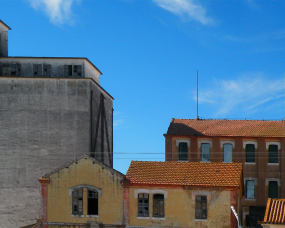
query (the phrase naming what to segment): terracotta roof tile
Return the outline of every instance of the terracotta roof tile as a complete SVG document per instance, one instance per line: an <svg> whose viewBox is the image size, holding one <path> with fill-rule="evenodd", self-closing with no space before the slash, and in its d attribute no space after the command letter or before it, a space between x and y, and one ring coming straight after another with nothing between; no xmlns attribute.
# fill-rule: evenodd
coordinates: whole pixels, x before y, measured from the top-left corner
<svg viewBox="0 0 285 228"><path fill-rule="evenodd" d="M132 161L125 177L132 183L141 184L159 184L193 186L207 186L236 187L240 186L240 182L242 173L242 163L210 163L188 162L176 162L172 161L168 162L160 162L138 161Z"/></svg>
<svg viewBox="0 0 285 228"><path fill-rule="evenodd" d="M225 120L203 119L172 119L169 127L167 133L169 135L180 135L213 136L237 136L260 137L285 137L285 121L273 121L251 120Z"/></svg>
<svg viewBox="0 0 285 228"><path fill-rule="evenodd" d="M278 224L285 224L285 199L270 199L269 197L267 204L264 219L263 223Z"/></svg>

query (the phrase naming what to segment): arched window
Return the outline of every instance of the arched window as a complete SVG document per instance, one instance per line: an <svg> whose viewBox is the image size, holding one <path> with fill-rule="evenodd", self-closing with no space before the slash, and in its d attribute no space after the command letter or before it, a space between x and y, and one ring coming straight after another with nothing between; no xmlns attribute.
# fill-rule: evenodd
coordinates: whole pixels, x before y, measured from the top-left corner
<svg viewBox="0 0 285 228"><path fill-rule="evenodd" d="M83 213L83 189L81 188L79 189L75 189L72 193L72 214L75 215L82 215Z"/></svg>

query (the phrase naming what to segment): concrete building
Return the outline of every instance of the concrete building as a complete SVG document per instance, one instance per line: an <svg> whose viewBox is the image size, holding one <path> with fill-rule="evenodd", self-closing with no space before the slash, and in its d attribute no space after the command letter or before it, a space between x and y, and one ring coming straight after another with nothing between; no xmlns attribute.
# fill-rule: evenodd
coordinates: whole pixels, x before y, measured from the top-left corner
<svg viewBox="0 0 285 228"><path fill-rule="evenodd" d="M237 221L231 209L233 206L239 215L241 211L242 184L242 164L234 163L210 163L188 162L154 162L132 161L126 175L126 180L124 186L124 213L126 226L134 227L188 227L195 228L199 227L212 228L237 228Z"/></svg>
<svg viewBox="0 0 285 228"><path fill-rule="evenodd" d="M76 160L68 163L41 177L39 180L42 186L42 200L43 204L42 217L42 228L81 227L106 226L119 227L123 227L123 183L125 176L121 173L86 155Z"/></svg>
<svg viewBox="0 0 285 228"><path fill-rule="evenodd" d="M32 224L39 215L41 204L40 184L36 179L44 173L48 173L61 165L78 157L85 153L111 167L113 162L113 97L100 86L100 70L86 58L21 57L14 57L8 56L8 32L9 28L4 22L0 21L0 158L0 227L7 228L13 228Z"/></svg>
<svg viewBox="0 0 285 228"><path fill-rule="evenodd" d="M267 198L285 198L285 161L284 157L285 151L285 121L235 120L183 119L172 119L165 137L165 157L166 161L181 161L204 162L219 162L230 163L234 162L243 163L243 177L245 197L243 199L242 206L243 215L242 219L244 225L255 226L257 222L263 220Z"/></svg>

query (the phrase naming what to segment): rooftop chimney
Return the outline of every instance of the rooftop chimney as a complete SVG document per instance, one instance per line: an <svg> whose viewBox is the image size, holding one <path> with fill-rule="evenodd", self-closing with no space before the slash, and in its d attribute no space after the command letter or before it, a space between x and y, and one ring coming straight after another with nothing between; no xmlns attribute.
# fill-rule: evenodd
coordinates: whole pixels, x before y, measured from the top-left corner
<svg viewBox="0 0 285 228"><path fill-rule="evenodd" d="M0 22L0 57L7 57L8 55L8 30L11 30L11 28L5 24L1 19Z"/></svg>

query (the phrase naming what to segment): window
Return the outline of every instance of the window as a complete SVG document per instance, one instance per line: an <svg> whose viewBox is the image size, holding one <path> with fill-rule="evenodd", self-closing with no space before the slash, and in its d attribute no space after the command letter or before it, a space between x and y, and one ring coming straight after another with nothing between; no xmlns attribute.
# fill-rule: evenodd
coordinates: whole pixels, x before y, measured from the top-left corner
<svg viewBox="0 0 285 228"><path fill-rule="evenodd" d="M233 148L232 144L231 144L225 143L227 144L223 144L223 162L232 162L232 148Z"/></svg>
<svg viewBox="0 0 285 228"><path fill-rule="evenodd" d="M269 145L268 150L268 163L278 163L278 145Z"/></svg>
<svg viewBox="0 0 285 228"><path fill-rule="evenodd" d="M43 64L43 75L46 76L51 76L51 64Z"/></svg>
<svg viewBox="0 0 285 228"><path fill-rule="evenodd" d="M73 68L73 76L77 77L81 77L82 70L82 66L80 65L74 65Z"/></svg>
<svg viewBox="0 0 285 228"><path fill-rule="evenodd" d="M98 215L98 192L94 191L92 191L88 190L88 215Z"/></svg>
<svg viewBox="0 0 285 228"><path fill-rule="evenodd" d="M278 182L276 181L269 181L268 188L268 197L271 198L278 198Z"/></svg>
<svg viewBox="0 0 285 228"><path fill-rule="evenodd" d="M195 219L207 219L207 196L196 196L195 214Z"/></svg>
<svg viewBox="0 0 285 228"><path fill-rule="evenodd" d="M145 193L139 193L138 196L138 217L149 217L149 194Z"/></svg>
<svg viewBox="0 0 285 228"><path fill-rule="evenodd" d="M205 162L209 162L210 160L210 144L208 143L202 143L201 146L201 161Z"/></svg>
<svg viewBox="0 0 285 228"><path fill-rule="evenodd" d="M162 194L154 194L153 197L153 217L164 217L164 195Z"/></svg>
<svg viewBox="0 0 285 228"><path fill-rule="evenodd" d="M253 144L246 144L246 149L245 147L246 151L246 162L249 162L254 163L255 161L255 145Z"/></svg>
<svg viewBox="0 0 285 228"><path fill-rule="evenodd" d="M69 77L73 76L76 77L81 77L82 73L82 66L80 65L64 65L64 76Z"/></svg>
<svg viewBox="0 0 285 228"><path fill-rule="evenodd" d="M34 64L33 67L33 74L34 76L38 76L42 75L42 64Z"/></svg>
<svg viewBox="0 0 285 228"><path fill-rule="evenodd" d="M246 183L246 199L255 199L255 181L253 180L247 180Z"/></svg>
<svg viewBox="0 0 285 228"><path fill-rule="evenodd" d="M187 150L188 148L187 143L183 142L179 143L179 161L185 161L189 160L187 158Z"/></svg>
<svg viewBox="0 0 285 228"><path fill-rule="evenodd" d="M83 213L83 189L81 188L82 189L77 189L72 192L72 214L75 215L82 215Z"/></svg>

